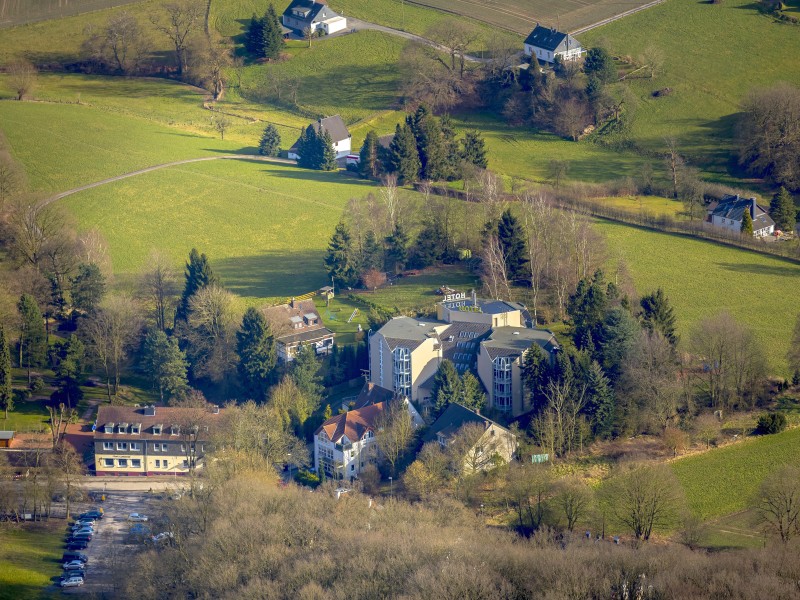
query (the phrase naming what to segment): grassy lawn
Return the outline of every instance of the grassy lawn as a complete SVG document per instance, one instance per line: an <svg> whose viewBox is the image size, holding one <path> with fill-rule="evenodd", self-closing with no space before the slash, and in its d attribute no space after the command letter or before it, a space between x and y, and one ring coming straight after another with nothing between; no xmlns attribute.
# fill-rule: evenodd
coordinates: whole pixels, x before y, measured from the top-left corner
<svg viewBox="0 0 800 600"><path fill-rule="evenodd" d="M444 285L469 293L470 289L476 287L477 277L458 265L450 267L429 268L419 275L399 278L393 285L382 288L374 292L358 292L360 296L367 300L383 306L390 310L396 309L402 312L419 311L424 313L435 314L435 303L441 300L441 296L436 295L435 290Z"/></svg>
<svg viewBox="0 0 800 600"><path fill-rule="evenodd" d="M297 97L300 110L312 116L327 116L340 114L346 123L350 124L387 109L397 102L400 84L400 75L397 68L397 62L406 40L393 35L372 31L362 31L357 33L334 38L314 41L311 48L303 47L291 49L291 59L271 65L252 65L244 68L242 79L242 95L255 101L269 96L265 91L271 78L280 75L289 75L301 78Z"/></svg>
<svg viewBox="0 0 800 600"><path fill-rule="evenodd" d="M139 271L152 249L164 250L179 266L184 263L191 248L196 247L209 255L214 269L232 292L252 301L263 299L281 300L315 290L328 283L322 261L330 236L349 198L365 195L373 187L368 182L339 175L243 160L201 163L166 169L92 189L64 199L64 203L75 216L80 228L98 227L109 244L114 270L123 280Z"/></svg>
<svg viewBox="0 0 800 600"><path fill-rule="evenodd" d="M615 55L639 56L650 46L658 48L664 56L664 73L656 79L633 79L625 83L640 100L631 136L636 142L650 150L663 151L665 136L676 136L682 151L691 157L691 162L713 172L712 178L726 181L731 153L736 150L733 138L735 119L741 100L750 90L765 87L781 80L800 84L800 36L796 27L778 23L757 11L756 4L748 0L732 0L719 4L686 0L668 0L662 4L591 31L580 37L585 47L603 42ZM672 88L672 94L655 99L651 92L666 87ZM751 58L743 55L742 48L758 48Z"/></svg>
<svg viewBox="0 0 800 600"><path fill-rule="evenodd" d="M342 345L355 343L359 324L364 332L370 328L365 307L346 297L338 296L331 300L328 307L322 297L316 296L314 302L325 326L336 334L335 340L338 345ZM347 322L355 310L359 310L350 323Z"/></svg>
<svg viewBox="0 0 800 600"><path fill-rule="evenodd" d="M792 429L779 434L750 438L729 446L672 462L672 468L683 486L692 512L705 520L741 511L748 507L754 494L765 477L782 466L796 461L800 448L800 429Z"/></svg>
<svg viewBox="0 0 800 600"><path fill-rule="evenodd" d="M23 600L55 597L55 595L44 594L43 588L47 587L61 571L59 562L62 556L63 522L57 521L47 524L26 524L22 527L5 525L0 530L0 600Z"/></svg>
<svg viewBox="0 0 800 600"><path fill-rule="evenodd" d="M683 213L685 208L682 203L673 199L655 196L640 196L625 196L598 198L592 200L598 203L632 212L655 215L668 215L678 219L687 218Z"/></svg>
<svg viewBox="0 0 800 600"><path fill-rule="evenodd" d="M705 547L712 549L743 548L755 548L762 547L764 543L763 533L759 531L754 511L748 510L723 517L706 524L705 531L701 539L701 544Z"/></svg>
<svg viewBox="0 0 800 600"><path fill-rule="evenodd" d="M797 298L793 291L800 288L800 265L748 251L608 222L599 222L596 227L606 237L611 266L619 259L624 260L632 276L637 292L644 294L662 286L676 311L679 332L685 342L693 325L705 317L727 310L738 320L752 328L764 348L772 373L788 376L786 354L798 310Z"/></svg>
<svg viewBox="0 0 800 600"><path fill-rule="evenodd" d="M13 411L9 412L8 419L4 418L4 412L0 412L0 429L15 431L21 433L49 431L48 423L49 417L45 404L41 399L30 400L16 401Z"/></svg>

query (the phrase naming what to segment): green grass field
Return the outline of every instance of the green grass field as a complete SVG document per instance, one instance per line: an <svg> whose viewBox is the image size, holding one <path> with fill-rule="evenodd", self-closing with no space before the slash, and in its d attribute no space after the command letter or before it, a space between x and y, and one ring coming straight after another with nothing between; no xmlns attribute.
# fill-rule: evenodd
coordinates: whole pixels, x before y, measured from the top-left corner
<svg viewBox="0 0 800 600"><path fill-rule="evenodd" d="M580 38L585 47L603 43L616 55L640 56L650 45L658 48L664 57L664 73L656 79L633 79L624 83L640 100L631 135L637 143L649 150L663 151L664 137L673 136L678 140L680 149L691 158L691 162L704 168L710 177L725 182L732 182L728 172L730 156L735 149L733 138L735 119L741 100L750 90L765 87L780 81L800 84L800 38L797 27L781 24L757 12L757 5L749 0L732 0L717 4L692 0L668 0L662 4L586 33ZM655 99L651 92L666 87L672 88L672 94ZM745 48L754 48L753 54L743 53Z"/></svg>
<svg viewBox="0 0 800 600"><path fill-rule="evenodd" d="M0 528L0 600L28 600L55 597L55 595L46 594L44 590L61 572L60 560L63 552L62 546L63 532L62 522L57 521L51 524L27 524L21 527L7 526Z"/></svg>
<svg viewBox="0 0 800 600"><path fill-rule="evenodd" d="M667 215L679 219L685 219L689 218L684 214L684 207L682 203L673 199L666 198L655 196L618 196L614 197L596 198L591 201L601 203L608 206L636 213L663 216Z"/></svg>
<svg viewBox="0 0 800 600"><path fill-rule="evenodd" d="M623 258L632 276L638 293L643 294L662 286L676 311L679 332L685 342L693 325L703 318L727 310L741 322L752 328L763 346L771 368L777 374L787 375L786 353L799 308L794 290L800 289L800 266L794 263L748 251L684 237L660 233L609 222L599 222L596 227L606 238L610 264Z"/></svg>
<svg viewBox="0 0 800 600"><path fill-rule="evenodd" d="M358 295L366 300L380 305L390 310L396 309L402 312L411 311L419 311L429 313L435 313L435 303L441 301L441 296L436 295L435 291L440 287L445 285L461 291L468 292L472 288L478 289L479 283L476 276L459 266L428 268L419 275L398 278L394 284L380 289L375 292L359 292Z"/></svg>
<svg viewBox="0 0 800 600"><path fill-rule="evenodd" d="M747 439L735 444L672 462L672 468L685 490L689 506L693 513L706 520L724 516L746 509L764 478L785 464L796 462L800 447L800 429L792 429L779 434Z"/></svg>
<svg viewBox="0 0 800 600"><path fill-rule="evenodd" d="M327 282L322 260L331 234L348 199L365 195L373 186L367 182L331 173L305 171L295 168L248 161L227 160L165 169L96 188L65 198L63 202L75 216L81 228L98 227L108 242L115 273L125 279L140 270L152 249L164 250L179 265L184 263L191 247L196 247L209 255L212 265L232 292L249 299L282 299L317 289Z"/></svg>

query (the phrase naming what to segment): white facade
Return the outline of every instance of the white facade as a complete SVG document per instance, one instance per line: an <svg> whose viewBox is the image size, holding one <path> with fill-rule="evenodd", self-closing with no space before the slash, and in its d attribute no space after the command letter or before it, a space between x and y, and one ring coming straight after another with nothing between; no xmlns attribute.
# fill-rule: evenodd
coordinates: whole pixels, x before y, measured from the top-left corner
<svg viewBox="0 0 800 600"><path fill-rule="evenodd" d="M742 221L718 216L712 214L711 223L713 226L728 230L735 233L740 233L741 231ZM762 237L772 235L774 232L774 225L768 225L770 226L759 229L754 229L753 233L754 237Z"/></svg>
<svg viewBox="0 0 800 600"><path fill-rule="evenodd" d="M555 62L556 57L560 57L563 62L581 59L582 49L580 46L564 51L553 52L526 43L524 46L524 52L526 56L530 56L534 55L541 61L551 63Z"/></svg>
<svg viewBox="0 0 800 600"><path fill-rule="evenodd" d="M318 29L322 29L325 34L329 35L343 30L346 28L347 24L346 18L340 16L336 16L316 24Z"/></svg>
<svg viewBox="0 0 800 600"><path fill-rule="evenodd" d="M345 157L351 153L351 138L349 137L337 142L333 142L333 147L336 153L336 157L337 159Z"/></svg>
<svg viewBox="0 0 800 600"><path fill-rule="evenodd" d="M343 479L357 477L368 465L377 463L378 449L374 434L371 430L367 431L361 440L349 440L346 435L341 438L339 443L335 443L330 440L323 429L314 438L314 450L315 464L318 474L321 469L325 471L326 477Z"/></svg>

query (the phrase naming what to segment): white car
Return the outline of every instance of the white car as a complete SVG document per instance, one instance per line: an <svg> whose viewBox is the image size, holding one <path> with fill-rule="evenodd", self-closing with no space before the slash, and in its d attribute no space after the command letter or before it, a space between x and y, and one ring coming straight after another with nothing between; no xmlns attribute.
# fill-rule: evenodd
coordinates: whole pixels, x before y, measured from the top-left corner
<svg viewBox="0 0 800 600"><path fill-rule="evenodd" d="M152 543L159 543L166 540L171 539L175 536L170 532L162 532L151 537Z"/></svg>
<svg viewBox="0 0 800 600"><path fill-rule="evenodd" d="M84 579L81 577L70 577L61 581L61 587L76 587L84 585Z"/></svg>
<svg viewBox="0 0 800 600"><path fill-rule="evenodd" d="M76 560L74 560L63 564L63 568L65 571L74 570L82 570L86 567L84 562Z"/></svg>
<svg viewBox="0 0 800 600"><path fill-rule="evenodd" d="M137 513L131 513L128 518L129 521L136 522L147 522L149 518L145 515Z"/></svg>

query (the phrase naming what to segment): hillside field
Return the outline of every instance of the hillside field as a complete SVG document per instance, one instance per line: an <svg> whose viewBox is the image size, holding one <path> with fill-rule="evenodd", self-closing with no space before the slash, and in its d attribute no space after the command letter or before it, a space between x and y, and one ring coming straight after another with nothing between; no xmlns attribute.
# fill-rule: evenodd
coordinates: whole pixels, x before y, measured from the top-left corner
<svg viewBox="0 0 800 600"><path fill-rule="evenodd" d="M641 147L649 151L664 152L664 137L676 137L680 151L690 157L690 162L704 169L708 178L737 185L730 168L736 165L731 157L736 148L734 140L735 119L740 103L750 90L766 87L780 81L800 84L800 31L798 27L780 23L758 12L757 5L749 0L731 0L716 4L691 0L668 0L661 4L583 34L580 39L584 46L604 44L614 55L638 58L651 46L663 55L663 74L654 79L630 79L616 87L627 86L639 100L630 136ZM657 98L651 92L667 87L673 90L668 96ZM758 49L750 56L743 54L744 47Z"/></svg>
<svg viewBox="0 0 800 600"><path fill-rule="evenodd" d="M601 220L596 227L606 238L610 266L623 259L632 276L637 292L644 295L662 286L675 309L679 334L686 341L693 325L703 318L727 310L739 321L751 327L763 347L772 370L778 374L788 375L786 355L795 321L800 309L796 292L800 287L800 264L749 251L685 237L657 232Z"/></svg>
<svg viewBox="0 0 800 600"><path fill-rule="evenodd" d="M173 259L176 267L184 263L192 246L206 253L228 289L248 300L277 300L315 290L328 282L322 261L329 239L348 199L365 195L373 188L372 184L333 173L311 172L292 167L244 160L223 160L163 169L75 194L62 200L84 230L97 226L108 242L114 270L123 282L140 271L152 249L162 250Z"/></svg>

